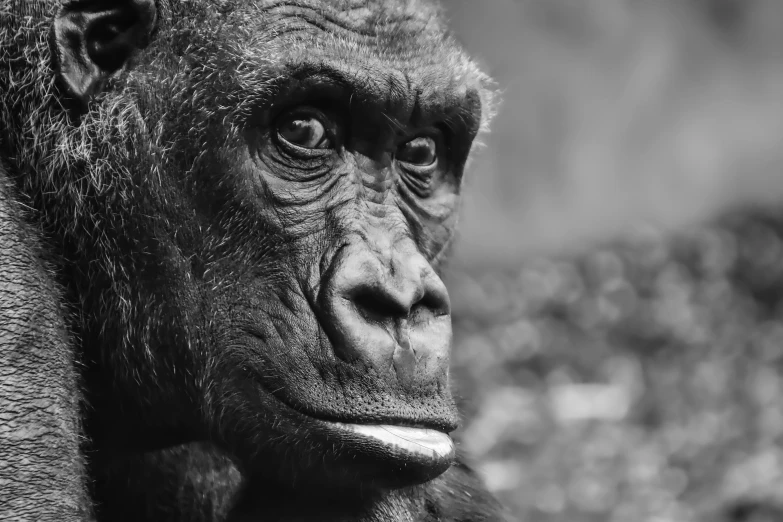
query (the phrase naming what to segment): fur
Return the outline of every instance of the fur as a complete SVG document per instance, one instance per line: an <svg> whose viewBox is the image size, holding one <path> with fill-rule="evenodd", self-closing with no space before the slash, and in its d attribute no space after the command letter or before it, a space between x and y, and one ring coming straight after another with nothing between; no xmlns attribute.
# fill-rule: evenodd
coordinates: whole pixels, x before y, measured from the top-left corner
<svg viewBox="0 0 783 522"><path fill-rule="evenodd" d="M252 206L254 188L219 173L229 163L241 168L248 129L265 126L270 106L285 82L299 74L303 83L337 57L351 56L351 83L359 87L352 104L394 99L383 111L391 127L425 109L465 98L467 103L447 114L445 125L469 130L470 139L486 131L496 101L489 80L455 43L432 4L417 0L272 1L158 0L158 22L152 42L117 73L84 112L66 96L55 74L50 22L60 9L59 2L0 0L0 158L6 162L18 200L32 209L27 218L42 231L66 300L75 312L65 316L78 341L77 355L85 361L84 373L90 407L85 410L93 497L111 501L98 512L99 519L179 517L181 520L265 519L292 520L283 508L294 505L302 510L300 520L439 521L499 520L499 509L467 467L458 465L425 487L407 488L379 497L369 490L340 504L342 511L329 514L323 504L314 503L320 513L305 514L318 495L302 470L331 466L320 461L305 429L277 413L273 398L258 398L271 409L259 411L249 384L230 387L260 354L272 363L254 370L304 404L339 404L371 421L379 403L389 404L402 418L436 415L441 403L451 400L447 389L422 389L398 399L400 384L366 380L373 377L367 368L331 365L325 374L317 355L284 351L287 333L276 326L265 333L270 342L262 355L227 332L256 320L257 309L275 326L280 320L316 331L315 318L305 318L306 306L290 276L312 264L302 260L302 244L337 243L334 233L308 229L306 209L291 214L282 228ZM435 267L452 240L455 213L434 218L431 229L419 224L413 230L421 249ZM72 448L76 424L67 430L76 484L79 485L81 455ZM268 477L287 477L303 489L274 491ZM251 479L246 466L275 459L259 476ZM412 87L438 85L438 98L424 98L424 88ZM409 72L386 78L390 63ZM78 490L65 497L77 505L82 497ZM74 385L66 382L72 401L79 400ZM147 500L139 503L124 492L135 491ZM457 184L470 147L460 157ZM159 493L147 483L150 477L163 488ZM265 310L263 304L275 300L277 308ZM480 106L479 121L471 119Z"/></svg>

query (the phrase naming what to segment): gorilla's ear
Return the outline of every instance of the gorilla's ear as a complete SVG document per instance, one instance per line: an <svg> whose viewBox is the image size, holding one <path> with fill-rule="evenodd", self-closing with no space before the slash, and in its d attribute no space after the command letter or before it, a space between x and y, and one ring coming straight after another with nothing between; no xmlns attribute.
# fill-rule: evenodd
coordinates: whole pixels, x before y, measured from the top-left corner
<svg viewBox="0 0 783 522"><path fill-rule="evenodd" d="M135 52L147 46L154 28L156 16L155 0L77 0L64 3L54 21L52 37L56 62L55 71L72 96L83 103L87 102L92 95L98 93L109 76L124 67Z"/></svg>

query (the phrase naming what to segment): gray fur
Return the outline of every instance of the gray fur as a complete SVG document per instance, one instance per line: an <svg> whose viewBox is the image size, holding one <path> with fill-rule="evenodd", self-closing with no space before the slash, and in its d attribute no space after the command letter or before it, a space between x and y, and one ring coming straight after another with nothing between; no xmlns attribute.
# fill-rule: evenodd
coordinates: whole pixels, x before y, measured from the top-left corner
<svg viewBox="0 0 783 522"><path fill-rule="evenodd" d="M83 480L83 464L80 452L79 394L74 357L63 320L59 294L53 279L40 255L40 246L35 230L24 221L25 212L15 198L4 169L0 165L0 520L68 522L87 519L89 511Z"/></svg>

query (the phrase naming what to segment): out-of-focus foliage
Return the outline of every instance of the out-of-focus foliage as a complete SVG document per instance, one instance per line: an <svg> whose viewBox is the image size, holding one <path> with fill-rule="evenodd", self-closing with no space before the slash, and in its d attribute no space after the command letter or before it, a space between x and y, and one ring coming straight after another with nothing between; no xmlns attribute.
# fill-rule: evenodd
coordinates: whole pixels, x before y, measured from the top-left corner
<svg viewBox="0 0 783 522"><path fill-rule="evenodd" d="M456 32L471 53L479 57L497 82L503 101L483 150L470 169L458 256L462 264L516 263L520 255L532 251L573 249L623 232L627 224L650 221L672 228L704 219L727 204L783 197L783 176L778 175L783 161L783 0L444 0Z"/></svg>
<svg viewBox="0 0 783 522"><path fill-rule="evenodd" d="M709 226L703 226L668 237L652 229L638 230L628 238L571 258L530 259L514 270L450 273L455 319L454 379L462 396L466 422L461 436L463 447L476 458L489 483L520 521L661 521L724 520L771 520L783 520L770 502L783 497L783 253L783 211L755 210L737 211ZM767 501L757 510L729 504L739 499Z"/></svg>
<svg viewBox="0 0 783 522"><path fill-rule="evenodd" d="M463 238L448 277L455 314L454 381L463 399L462 443L516 519L525 521L600 522L783 521L783 202L783 0L444 0L458 35L497 80L504 100L485 149L476 159L466 180ZM764 201L770 210L737 210L713 222L710 216Z"/></svg>

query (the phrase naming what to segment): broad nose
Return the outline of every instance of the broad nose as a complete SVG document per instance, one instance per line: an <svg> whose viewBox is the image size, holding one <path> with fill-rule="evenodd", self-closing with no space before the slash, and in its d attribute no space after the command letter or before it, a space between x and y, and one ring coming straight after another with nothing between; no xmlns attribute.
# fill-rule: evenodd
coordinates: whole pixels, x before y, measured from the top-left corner
<svg viewBox="0 0 783 522"><path fill-rule="evenodd" d="M393 247L385 255L360 244L344 248L333 262L331 273L324 287L321 304L326 315L325 328L330 335L336 356L347 361L361 360L378 370L394 368L399 380L407 381L419 372L440 372L447 366L451 340L450 300L444 284L412 242Z"/></svg>

